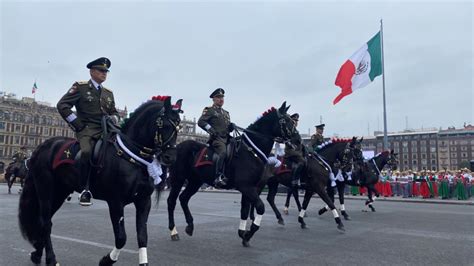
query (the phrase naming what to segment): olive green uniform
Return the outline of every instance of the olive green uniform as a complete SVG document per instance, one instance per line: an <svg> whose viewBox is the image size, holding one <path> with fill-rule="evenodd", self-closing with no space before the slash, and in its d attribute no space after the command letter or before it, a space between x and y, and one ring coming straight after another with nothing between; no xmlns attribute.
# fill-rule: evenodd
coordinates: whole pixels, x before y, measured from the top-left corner
<svg viewBox="0 0 474 266"><path fill-rule="evenodd" d="M91 80L87 81L83 81L75 82L71 88L60 100L57 104L57 108L61 116L72 126L76 133L76 136L80 143L82 154L90 158L91 151L96 142L100 137L102 133L102 127L101 123L103 115L115 115L118 120L119 115L115 107L115 103L112 91L104 87L100 89L95 88ZM76 116L71 109L74 105L76 109L77 118L73 118Z"/></svg>
<svg viewBox="0 0 474 266"><path fill-rule="evenodd" d="M23 151L18 151L12 156L13 162L10 163L10 166L16 164L19 168L23 162L27 159L27 157L26 153L22 152Z"/></svg>
<svg viewBox="0 0 474 266"><path fill-rule="evenodd" d="M231 124L229 112L218 106L214 105L210 107L205 107L201 116L198 121L198 126L207 132L212 128L215 134L211 134L209 139L209 143L215 152L221 156L224 156L226 151L226 145L229 138L229 132L232 131L230 127Z"/></svg>
<svg viewBox="0 0 474 266"><path fill-rule="evenodd" d="M309 147L310 147L312 151L316 151L318 146L324 143L324 138L322 134L316 133L311 136L311 141L310 139Z"/></svg>

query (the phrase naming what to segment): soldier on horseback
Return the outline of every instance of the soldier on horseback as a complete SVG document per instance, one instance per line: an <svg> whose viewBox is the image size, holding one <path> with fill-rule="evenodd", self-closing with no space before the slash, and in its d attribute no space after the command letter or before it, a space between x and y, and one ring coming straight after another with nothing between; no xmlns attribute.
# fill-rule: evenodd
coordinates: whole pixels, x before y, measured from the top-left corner
<svg viewBox="0 0 474 266"><path fill-rule="evenodd" d="M198 121L198 126L210 134L208 143L212 148L214 152L213 161L215 164L215 175L214 186L218 187L223 187L227 186L228 180L224 173L224 165L226 154L226 146L230 137L229 133L233 131L235 126L230 120L229 112L223 109L225 91L221 88L219 88L211 93L210 97L213 101L213 105L209 107L205 107L201 116Z"/></svg>
<svg viewBox="0 0 474 266"><path fill-rule="evenodd" d="M115 103L112 91L102 86L107 77L111 63L108 58L102 57L87 64L87 68L90 69L91 80L87 81L81 81L75 82L69 90L60 100L57 104L57 108L62 117L66 120L76 133L76 136L79 141L82 154L80 164L80 168L82 180L81 185L84 188L80 196L80 205L85 206L91 205L91 200L92 196L89 190L89 182L91 154L95 144L101 136L103 132L102 121L103 116L109 116L114 123L118 124L119 115L115 107ZM76 114L71 110L74 105L76 109Z"/></svg>
<svg viewBox="0 0 474 266"><path fill-rule="evenodd" d="M311 140L309 146L313 152L317 151L318 148L317 147L322 144L324 143L324 139L323 135L325 124L315 125L316 129L316 133L311 136Z"/></svg>
<svg viewBox="0 0 474 266"><path fill-rule="evenodd" d="M24 146L22 146L18 152L17 152L12 156L12 160L14 160L10 163L9 167L11 167L16 164L16 165L20 165L20 164L24 163L24 162L27 158L26 147Z"/></svg>
<svg viewBox="0 0 474 266"><path fill-rule="evenodd" d="M294 121L295 125L295 131L292 137L290 143L285 144L285 161L290 162L292 171L292 188L298 188L298 181L300 181L301 173L304 168L306 162L305 159L305 149L303 144L302 146L302 141L301 137L299 133L296 129L299 119L299 115L300 114L296 113L290 116L293 121Z"/></svg>

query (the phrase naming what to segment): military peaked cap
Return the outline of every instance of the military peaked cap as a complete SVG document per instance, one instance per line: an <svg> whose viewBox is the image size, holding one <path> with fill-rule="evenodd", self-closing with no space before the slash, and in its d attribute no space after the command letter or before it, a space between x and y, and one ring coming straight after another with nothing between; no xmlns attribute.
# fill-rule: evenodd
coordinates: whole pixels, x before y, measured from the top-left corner
<svg viewBox="0 0 474 266"><path fill-rule="evenodd" d="M225 93L225 91L221 88L219 88L217 89L211 93L210 98L219 97L223 97Z"/></svg>
<svg viewBox="0 0 474 266"><path fill-rule="evenodd" d="M107 58L103 57L101 57L87 64L87 68L90 69L95 69L106 70L108 71L111 65L111 61Z"/></svg>

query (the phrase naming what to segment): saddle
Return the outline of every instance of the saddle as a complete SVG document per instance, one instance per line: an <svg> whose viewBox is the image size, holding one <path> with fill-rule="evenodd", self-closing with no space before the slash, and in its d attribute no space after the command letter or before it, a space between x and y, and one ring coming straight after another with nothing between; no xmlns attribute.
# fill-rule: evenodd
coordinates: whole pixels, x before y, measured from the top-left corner
<svg viewBox="0 0 474 266"><path fill-rule="evenodd" d="M102 120L102 124L103 132L101 138L95 143L91 157L92 167L101 167L100 163L102 161L106 145L102 145L105 143L110 142L111 138L121 130L116 126L115 126L109 118L103 116ZM79 141L74 139L66 142L61 147L55 155L54 158L52 167L55 169L63 164L75 164L75 162L80 160L81 156L81 153Z"/></svg>
<svg viewBox="0 0 474 266"><path fill-rule="evenodd" d="M292 171L291 167L286 163L285 162L285 157L283 156L277 156L277 159L280 160L281 163L280 167L277 168L275 172L275 175L277 175L290 172Z"/></svg>
<svg viewBox="0 0 474 266"><path fill-rule="evenodd" d="M213 160L214 152L209 146L205 146L199 151L194 163L194 167L197 168L204 166L211 166L214 164ZM224 162L225 165L230 164L234 156L238 151L240 147L241 141L241 137L236 137L238 138L230 138L229 141L226 146L226 153L225 157Z"/></svg>

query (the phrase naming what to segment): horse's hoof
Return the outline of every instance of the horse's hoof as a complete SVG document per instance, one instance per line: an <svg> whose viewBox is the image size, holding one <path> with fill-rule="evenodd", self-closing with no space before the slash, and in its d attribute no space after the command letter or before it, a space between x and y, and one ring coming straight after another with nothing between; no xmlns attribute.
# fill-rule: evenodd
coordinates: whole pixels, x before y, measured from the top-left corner
<svg viewBox="0 0 474 266"><path fill-rule="evenodd" d="M68 196L67 199L67 201L71 201L71 196Z"/></svg>
<svg viewBox="0 0 474 266"><path fill-rule="evenodd" d="M308 217L307 213L305 211L304 216L304 217Z"/></svg>
<svg viewBox="0 0 474 266"><path fill-rule="evenodd" d="M346 213L345 212L342 214L345 220L351 220L350 216Z"/></svg>
<svg viewBox="0 0 474 266"><path fill-rule="evenodd" d="M288 215L289 213L288 209L284 209L283 212L285 215Z"/></svg>
<svg viewBox="0 0 474 266"><path fill-rule="evenodd" d="M34 251L30 253L30 257L31 261L35 264L40 264L41 262L41 254L39 255L37 255L36 251Z"/></svg>
<svg viewBox="0 0 474 266"><path fill-rule="evenodd" d="M8 194L11 194L11 191L9 189Z"/></svg>
<svg viewBox="0 0 474 266"><path fill-rule="evenodd" d="M110 257L108 253L107 255L106 255L100 260L99 265L100 266L108 266L112 265L117 261L113 261Z"/></svg>
<svg viewBox="0 0 474 266"><path fill-rule="evenodd" d="M242 240L242 245L245 247L250 247L250 245L248 241L244 240Z"/></svg>
<svg viewBox="0 0 474 266"><path fill-rule="evenodd" d="M193 234L194 226L192 225L188 225L187 227L186 225L185 232L190 236L194 235Z"/></svg>
<svg viewBox="0 0 474 266"><path fill-rule="evenodd" d="M177 234L173 235L171 235L171 239L172 241L176 241L180 240L179 235Z"/></svg>
<svg viewBox="0 0 474 266"><path fill-rule="evenodd" d="M303 223L300 225L301 229L307 229L307 227L305 223Z"/></svg>
<svg viewBox="0 0 474 266"><path fill-rule="evenodd" d="M369 206L372 212L376 212L375 208L373 206Z"/></svg>
<svg viewBox="0 0 474 266"><path fill-rule="evenodd" d="M146 263L143 263L139 264L139 266L148 266L150 264Z"/></svg>
<svg viewBox="0 0 474 266"><path fill-rule="evenodd" d="M46 262L45 260L47 266L58 266L59 264L56 260L56 258L54 257L50 258L46 258Z"/></svg>
<svg viewBox="0 0 474 266"><path fill-rule="evenodd" d="M339 231L340 232L345 232L346 231L343 225L341 224L340 223L337 227L337 228Z"/></svg>
<svg viewBox="0 0 474 266"><path fill-rule="evenodd" d="M324 213L328 210L324 207L322 208L318 211L319 216L320 215L324 214Z"/></svg>
<svg viewBox="0 0 474 266"><path fill-rule="evenodd" d="M278 218L278 224L283 225L285 225L284 221L281 217L279 220Z"/></svg>
<svg viewBox="0 0 474 266"><path fill-rule="evenodd" d="M361 210L363 212L368 212L368 210L363 210L365 209Z"/></svg>

